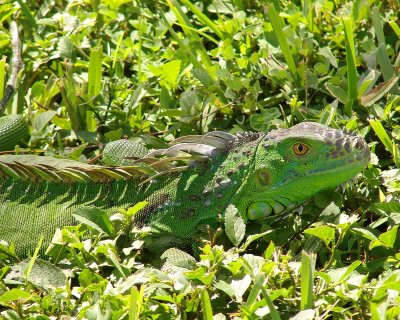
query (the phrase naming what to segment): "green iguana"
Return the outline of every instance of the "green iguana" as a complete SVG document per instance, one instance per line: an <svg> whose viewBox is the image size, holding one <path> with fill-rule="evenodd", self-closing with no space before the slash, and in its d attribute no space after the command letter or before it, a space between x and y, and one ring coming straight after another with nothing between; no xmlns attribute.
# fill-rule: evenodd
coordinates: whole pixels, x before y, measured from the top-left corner
<svg viewBox="0 0 400 320"><path fill-rule="evenodd" d="M317 123L305 122L288 129L279 129L267 133L241 133L234 135L217 131L201 136L184 136L173 141L169 148L145 153L129 165L110 167L90 165L70 160L28 155L0 155L0 240L15 243L18 255L25 255L33 251L42 234L48 244L57 228L76 223L72 215L77 207L90 206L101 208L112 214L119 208L128 208L140 201L146 200L150 203L135 216L134 225L151 227L151 237L156 237L160 248L190 245L202 225L218 226L220 219L229 203L235 205L245 220L263 219L271 215L280 214L303 203L318 191L335 187L356 175L370 162L370 151L364 139L350 132L332 129ZM0 147L6 140L0 134Z"/></svg>

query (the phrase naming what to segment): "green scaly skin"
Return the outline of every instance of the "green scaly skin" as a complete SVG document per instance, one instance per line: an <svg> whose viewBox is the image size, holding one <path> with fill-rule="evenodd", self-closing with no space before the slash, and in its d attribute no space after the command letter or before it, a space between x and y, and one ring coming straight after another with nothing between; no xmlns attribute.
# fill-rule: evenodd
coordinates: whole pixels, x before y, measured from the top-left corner
<svg viewBox="0 0 400 320"><path fill-rule="evenodd" d="M92 206L104 209L110 214L117 212L117 208L127 208L140 201L146 200L150 203L136 215L134 223L138 226L150 226L154 245L161 251L171 247L189 248L199 231L208 225L215 229L220 223L220 218L229 204L235 205L245 220L263 219L274 214L279 214L299 205L321 190L333 188L353 177L368 165L371 152L363 139L345 131L335 130L319 124L310 122L297 125L289 129L279 129L266 134L251 133L234 136L218 132L213 136L180 138L165 154L171 158L167 166L165 162L156 160L161 152L151 153L141 159L136 171L130 171L133 179L127 180L102 179L98 173L93 173L90 178L99 182L65 182L69 176L60 174L60 178L45 182L31 168L43 169L35 164L47 164L46 170L57 173L75 166L74 172L85 176L100 167L62 160L55 163L52 157L26 156L0 156L0 239L15 243L18 255L26 255L34 250L41 235L45 235L45 243L48 244L56 228L76 223L71 215L79 207ZM175 150L189 151L196 160L187 166L179 161L181 154ZM130 167L120 167L115 172L128 172ZM157 168L158 172L151 173L151 168ZM20 180L23 175L27 181Z"/></svg>

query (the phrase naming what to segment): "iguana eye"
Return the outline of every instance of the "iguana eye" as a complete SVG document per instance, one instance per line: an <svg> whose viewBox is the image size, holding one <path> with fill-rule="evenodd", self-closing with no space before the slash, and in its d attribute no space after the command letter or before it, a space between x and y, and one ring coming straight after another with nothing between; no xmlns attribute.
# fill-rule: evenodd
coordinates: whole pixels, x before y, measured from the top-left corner
<svg viewBox="0 0 400 320"><path fill-rule="evenodd" d="M309 147L306 145L302 143L295 143L292 147L294 153L299 156L305 155L309 150Z"/></svg>

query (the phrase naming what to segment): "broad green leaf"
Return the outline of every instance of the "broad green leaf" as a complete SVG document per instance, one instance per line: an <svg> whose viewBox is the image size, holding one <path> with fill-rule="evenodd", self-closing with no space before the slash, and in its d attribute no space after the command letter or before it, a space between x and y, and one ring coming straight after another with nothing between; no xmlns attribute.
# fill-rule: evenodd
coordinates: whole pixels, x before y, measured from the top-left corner
<svg viewBox="0 0 400 320"><path fill-rule="evenodd" d="M110 131L104 134L105 137L111 141L113 141L117 140L121 138L123 132L122 128L118 128L117 130Z"/></svg>
<svg viewBox="0 0 400 320"><path fill-rule="evenodd" d="M97 47L98 48L93 48L90 52L89 64L88 75L88 99L92 99L99 94L101 89L102 69L102 55L103 51L101 46Z"/></svg>
<svg viewBox="0 0 400 320"><path fill-rule="evenodd" d="M94 207L83 207L75 209L73 215L79 222L83 223L100 232L100 233L104 233L112 237L115 233L113 226L106 212L98 208Z"/></svg>
<svg viewBox="0 0 400 320"><path fill-rule="evenodd" d="M358 91L359 97L363 96L365 93L370 91L378 79L380 74L380 73L374 70L372 70L366 74L364 78L360 79L360 81Z"/></svg>
<svg viewBox="0 0 400 320"><path fill-rule="evenodd" d="M45 112L38 114L33 120L32 124L34 129L38 131L39 132L43 130L44 128L52 119L57 113L58 112L52 111L45 111Z"/></svg>
<svg viewBox="0 0 400 320"><path fill-rule="evenodd" d="M15 288L8 291L4 293L4 294L0 296L0 304L6 306L11 302L21 300L28 300L31 296L31 294L21 289Z"/></svg>
<svg viewBox="0 0 400 320"><path fill-rule="evenodd" d="M317 237L323 241L328 248L329 244L334 240L335 236L335 229L332 227L324 225L320 226L319 226L312 228L306 229L304 232L313 236Z"/></svg>
<svg viewBox="0 0 400 320"><path fill-rule="evenodd" d="M326 89L337 99L344 104L346 104L349 100L349 98L345 90L338 86L336 86L328 82L325 84Z"/></svg>
<svg viewBox="0 0 400 320"><path fill-rule="evenodd" d="M273 232L273 230L268 230L264 232L263 233L250 235L247 237L245 242L242 246L241 249L246 250L249 245L256 240L268 234ZM273 251L273 246L272 244L272 249L269 249ZM270 248L271 244L270 246L267 248Z"/></svg>
<svg viewBox="0 0 400 320"><path fill-rule="evenodd" d="M230 240L235 246L239 246L241 242L245 235L245 231L246 227L243 219L238 212L237 208L233 205L230 205L226 208L225 213L225 231L227 235Z"/></svg>
<svg viewBox="0 0 400 320"><path fill-rule="evenodd" d="M231 280L230 285L233 290L235 297L236 301L240 303L242 302L243 296L248 289L251 283L251 277L248 273L242 277L242 278L237 280L235 279Z"/></svg>
<svg viewBox="0 0 400 320"><path fill-rule="evenodd" d="M359 227L355 228L351 228L350 231L363 237L367 239L372 241L377 240L377 238L372 232L367 229Z"/></svg>
<svg viewBox="0 0 400 320"><path fill-rule="evenodd" d="M388 231L379 235L378 239L388 248L393 248L394 245L397 237L398 225L396 225Z"/></svg>
<svg viewBox="0 0 400 320"><path fill-rule="evenodd" d="M381 83L373 89L367 93L363 95L360 99L360 103L363 105L368 106L372 105L377 101L380 99L396 85L397 85L399 80L399 76L393 76L391 79L385 82Z"/></svg>
<svg viewBox="0 0 400 320"><path fill-rule="evenodd" d="M234 289L230 284L222 280L219 280L214 286L215 288L220 290L227 294L231 298L233 298L235 296L235 292Z"/></svg>
<svg viewBox="0 0 400 320"><path fill-rule="evenodd" d="M181 61L179 60L175 60L168 62L158 67L150 65L148 67L151 72L156 76L160 77L162 79L160 82L161 85L165 85L174 90L176 88L179 74L180 74Z"/></svg>
<svg viewBox="0 0 400 320"><path fill-rule="evenodd" d="M328 47L323 47L319 49L318 53L328 59L330 63L333 67L338 68L338 66L337 61L330 48Z"/></svg>
<svg viewBox="0 0 400 320"><path fill-rule="evenodd" d="M134 216L139 211L145 207L149 203L146 201L142 201L135 204L135 205L126 210L126 214L130 217Z"/></svg>

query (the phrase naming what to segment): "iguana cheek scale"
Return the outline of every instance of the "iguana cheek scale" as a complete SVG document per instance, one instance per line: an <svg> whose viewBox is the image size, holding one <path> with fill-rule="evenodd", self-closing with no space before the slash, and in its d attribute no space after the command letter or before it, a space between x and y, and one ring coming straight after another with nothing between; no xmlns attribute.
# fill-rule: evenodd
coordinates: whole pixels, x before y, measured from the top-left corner
<svg viewBox="0 0 400 320"><path fill-rule="evenodd" d="M144 199L150 204L136 214L134 222L137 226L150 226L155 248L159 250L174 246L189 247L204 226L217 227L228 204L234 204L246 220L262 219L272 214L279 214L304 202L318 191L334 187L351 178L367 166L370 156L368 147L363 139L344 131L335 130L316 123L303 123L288 129L278 129L267 134L247 133L235 136L222 132L212 132L204 136L188 136L179 138L167 149L153 151L136 160L132 164L119 167L105 167L89 165L69 160L60 160L50 157L28 156L0 156L0 240L16 243L17 254L26 255L34 250L41 235L45 236L45 244L49 243L56 229L74 223L73 212L83 206L92 206L104 209L110 214L116 213L118 208L127 208Z"/></svg>

